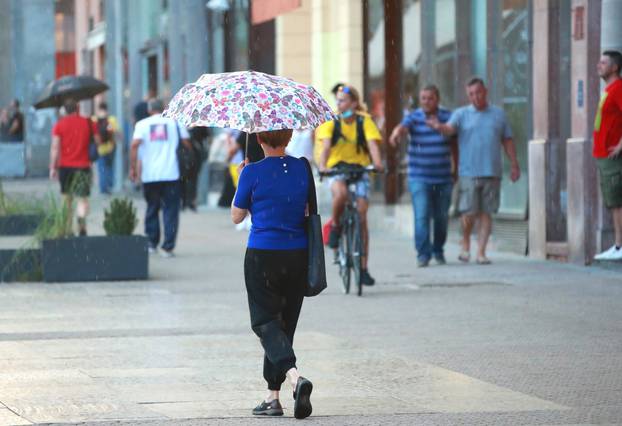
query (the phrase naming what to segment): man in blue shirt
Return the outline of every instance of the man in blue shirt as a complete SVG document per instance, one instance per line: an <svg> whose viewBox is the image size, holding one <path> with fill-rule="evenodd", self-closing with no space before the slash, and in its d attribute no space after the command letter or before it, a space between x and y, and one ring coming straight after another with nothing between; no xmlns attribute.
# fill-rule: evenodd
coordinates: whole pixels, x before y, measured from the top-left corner
<svg viewBox="0 0 622 426"><path fill-rule="evenodd" d="M397 146L402 136L409 134L410 138L408 146L408 183L412 198L415 221L415 243L419 267L427 266L433 256L438 264L445 264L444 245L446 241L448 224L448 212L451 201L451 195L457 161L457 147L454 139L446 137L426 124L427 119L434 117L441 123L447 122L451 115L450 110L439 108L440 96L438 88L432 84L421 89L419 96L420 107L408 115L393 131L389 141L393 146ZM430 220L434 221L433 243L430 240Z"/></svg>
<svg viewBox="0 0 622 426"><path fill-rule="evenodd" d="M479 220L477 264L489 264L490 260L486 256L486 248L492 227L492 215L498 211L500 198L500 182L502 174L502 147L511 162L511 179L514 183L521 175L511 131L504 112L501 108L489 104L487 100L487 92L483 79L473 78L467 83L467 94L472 104L456 110L446 124L434 117L428 119L427 124L445 135L458 135L460 155L459 168L460 183L459 209L462 214L463 233L462 252L458 258L464 262L470 261L470 237L475 221Z"/></svg>

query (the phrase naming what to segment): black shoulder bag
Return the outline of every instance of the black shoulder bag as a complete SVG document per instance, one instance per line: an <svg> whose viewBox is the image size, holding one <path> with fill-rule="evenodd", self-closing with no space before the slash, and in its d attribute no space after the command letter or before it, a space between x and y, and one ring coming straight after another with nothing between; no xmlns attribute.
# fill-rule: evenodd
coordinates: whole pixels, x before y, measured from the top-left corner
<svg viewBox="0 0 622 426"><path fill-rule="evenodd" d="M89 160L92 162L98 161L99 155L96 142L95 142L93 133L92 128L92 120L88 118L86 118L88 126L89 136L89 143L88 148Z"/></svg>
<svg viewBox="0 0 622 426"><path fill-rule="evenodd" d="M313 176L310 165L307 159L302 157L308 172L309 183L308 200L308 206L309 214L307 218L308 252L308 276L307 287L305 291L305 296L309 297L319 295L327 286L323 239L322 238L322 229L321 218L317 211L317 203L316 190Z"/></svg>

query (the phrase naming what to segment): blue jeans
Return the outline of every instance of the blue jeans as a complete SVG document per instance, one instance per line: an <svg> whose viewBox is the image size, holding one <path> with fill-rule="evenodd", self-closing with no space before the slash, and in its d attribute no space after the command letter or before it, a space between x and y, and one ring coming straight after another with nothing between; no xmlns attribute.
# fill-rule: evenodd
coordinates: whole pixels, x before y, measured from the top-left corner
<svg viewBox="0 0 622 426"><path fill-rule="evenodd" d="M143 184L144 195L147 202L147 207L145 219L145 233L149 239L151 247L156 248L160 240L160 229L159 212L162 208L164 235L164 241L161 248L167 251L174 250L179 222L179 215L181 196L180 181L163 181L161 182L152 182Z"/></svg>
<svg viewBox="0 0 622 426"><path fill-rule="evenodd" d="M448 211L451 203L452 183L434 184L430 184L414 181L409 181L409 187L412 197L414 215L415 233L415 246L417 253L417 258L422 261L429 261L432 256L437 258L444 256L444 245L446 241L447 235L449 213ZM433 232L433 242L430 241L430 223L431 219L434 223Z"/></svg>
<svg viewBox="0 0 622 426"><path fill-rule="evenodd" d="M103 156L97 160L98 176L100 193L107 194L111 192L113 184L113 168L112 153L111 155Z"/></svg>

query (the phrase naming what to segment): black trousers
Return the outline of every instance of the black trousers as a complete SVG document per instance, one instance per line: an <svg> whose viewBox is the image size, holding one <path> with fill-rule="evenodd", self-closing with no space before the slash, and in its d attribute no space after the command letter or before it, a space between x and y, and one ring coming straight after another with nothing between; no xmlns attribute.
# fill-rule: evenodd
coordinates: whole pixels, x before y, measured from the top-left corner
<svg viewBox="0 0 622 426"><path fill-rule="evenodd" d="M197 189L199 169L192 169L189 174L181 179L181 194L182 208L196 208Z"/></svg>
<svg viewBox="0 0 622 426"><path fill-rule="evenodd" d="M279 390L289 369L296 367L296 357L293 350L293 339L303 301L307 277L307 250L261 250L248 248L246 254L244 264L245 277L252 329L259 338L264 349L264 359L263 374L270 390Z"/></svg>

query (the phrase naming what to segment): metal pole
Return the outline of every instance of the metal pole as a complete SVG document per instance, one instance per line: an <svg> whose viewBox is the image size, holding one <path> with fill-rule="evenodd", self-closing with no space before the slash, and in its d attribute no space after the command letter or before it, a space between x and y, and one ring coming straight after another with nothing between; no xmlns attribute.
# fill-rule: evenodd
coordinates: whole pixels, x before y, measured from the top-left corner
<svg viewBox="0 0 622 426"><path fill-rule="evenodd" d="M119 192L123 189L124 175L124 157L125 153L124 134L123 87L123 73L122 42L123 15L121 11L121 0L113 0L106 5L113 7L112 14L107 14L107 18L112 16L112 20L107 20L107 27L114 26L112 30L113 41L111 52L111 58L113 62L112 72L113 82L112 87L114 103L113 106L119 127L117 137L117 142L114 161L114 192Z"/></svg>

